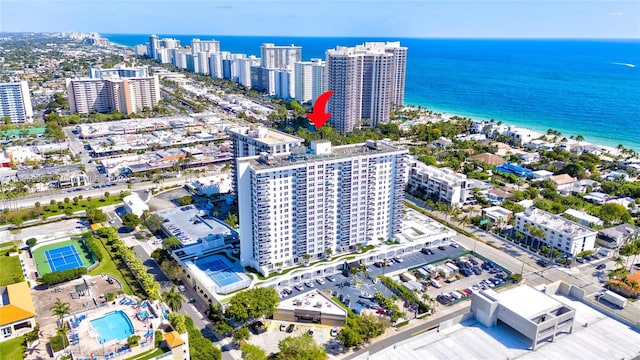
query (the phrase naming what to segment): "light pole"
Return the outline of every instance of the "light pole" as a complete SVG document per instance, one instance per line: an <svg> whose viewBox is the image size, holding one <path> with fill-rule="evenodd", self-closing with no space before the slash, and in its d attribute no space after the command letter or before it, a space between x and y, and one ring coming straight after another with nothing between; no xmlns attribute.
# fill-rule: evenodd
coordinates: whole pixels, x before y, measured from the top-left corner
<svg viewBox="0 0 640 360"><path fill-rule="evenodd" d="M103 358L105 354L104 345L104 341L105 343L104 339L102 339L99 341L102 347L103 354Z"/></svg>

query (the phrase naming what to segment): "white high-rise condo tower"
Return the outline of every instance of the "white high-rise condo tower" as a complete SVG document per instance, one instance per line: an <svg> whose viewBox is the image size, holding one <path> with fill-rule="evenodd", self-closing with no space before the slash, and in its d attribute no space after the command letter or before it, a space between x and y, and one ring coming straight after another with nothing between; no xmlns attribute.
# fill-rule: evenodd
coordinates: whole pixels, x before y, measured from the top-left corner
<svg viewBox="0 0 640 360"><path fill-rule="evenodd" d="M33 113L28 83L25 81L18 81L20 82L4 83L0 83L0 118L7 117L11 118L12 123L33 122Z"/></svg>
<svg viewBox="0 0 640 360"><path fill-rule="evenodd" d="M385 141L370 141L360 144L333 147L329 141L321 140L312 143L309 152L304 148L293 148L290 153L273 155L268 153L236 159L240 229L240 257L243 266L251 266L265 275L278 270L293 267L302 264L307 254L313 259L324 259L329 248L334 254L352 251L359 245L365 245L375 241L388 240L401 231L402 213L408 151Z"/></svg>

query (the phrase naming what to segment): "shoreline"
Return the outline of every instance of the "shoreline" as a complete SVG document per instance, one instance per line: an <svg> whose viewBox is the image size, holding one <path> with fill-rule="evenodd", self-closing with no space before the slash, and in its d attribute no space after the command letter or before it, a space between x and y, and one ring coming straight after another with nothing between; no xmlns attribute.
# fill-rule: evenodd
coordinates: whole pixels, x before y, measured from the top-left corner
<svg viewBox="0 0 640 360"><path fill-rule="evenodd" d="M446 121L456 116L469 119L475 122L480 121L489 122L490 118L475 116L448 111L441 110L425 106L425 105L408 104L403 107L417 108L418 106L427 111L431 111L436 114L441 114L437 117L442 121ZM603 150L603 152L608 153L612 156L620 156L622 155L620 150L613 146L595 143L587 140L587 139L580 141L563 136L567 139L566 144L576 144L597 146ZM495 122L501 121L502 125L511 126L521 129L525 129L539 136L546 136L546 132L542 132L527 126L522 126L508 121L498 120L494 118ZM626 149L637 150L634 148L624 147ZM604 154L600 156L608 156ZM555 142L559 144L559 141ZM555 130L557 129L549 128Z"/></svg>

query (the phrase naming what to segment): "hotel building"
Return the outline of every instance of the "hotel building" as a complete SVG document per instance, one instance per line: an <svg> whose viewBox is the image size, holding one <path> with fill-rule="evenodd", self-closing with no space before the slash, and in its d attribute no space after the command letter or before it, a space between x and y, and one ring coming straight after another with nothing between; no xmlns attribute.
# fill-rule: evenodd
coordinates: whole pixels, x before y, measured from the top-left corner
<svg viewBox="0 0 640 360"><path fill-rule="evenodd" d="M333 147L326 139L312 142L310 151L303 148L294 148L290 154L263 154L236 159L240 226L241 262L243 266L251 266L265 275L278 270L295 266L302 263L307 254L313 259L325 258L327 249L337 253L352 251L358 244L365 245L373 241L391 239L402 230L401 224L408 151L385 141L367 141L367 143Z"/></svg>
<svg viewBox="0 0 640 360"><path fill-rule="evenodd" d="M101 79L66 79L67 92L70 110L73 113L90 113L94 111L105 113L116 111L126 114L136 113L142 111L146 106L150 109L156 106L161 99L159 81L157 76L150 77L124 78L113 77Z"/></svg>
<svg viewBox="0 0 640 360"><path fill-rule="evenodd" d="M440 202L444 202L454 207L465 203L473 199L472 183L468 181L466 175L455 172L448 168L438 168L433 166L429 166L417 160L412 160L410 166L408 183L411 190L416 191L416 190L424 192L427 196L436 196Z"/></svg>
<svg viewBox="0 0 640 360"><path fill-rule="evenodd" d="M404 100L404 94L406 67L406 59L407 47L401 47L399 42L369 42L353 47L339 47L326 51L326 88L335 92L328 104L328 112L332 114L329 122L336 130L343 134L363 126L374 127L380 123L388 123L390 119L390 112L393 105L403 106Z"/></svg>
<svg viewBox="0 0 640 360"><path fill-rule="evenodd" d="M0 118L5 117L10 117L12 123L33 122L33 112L28 84L26 81L18 81L20 82L4 83L0 83Z"/></svg>

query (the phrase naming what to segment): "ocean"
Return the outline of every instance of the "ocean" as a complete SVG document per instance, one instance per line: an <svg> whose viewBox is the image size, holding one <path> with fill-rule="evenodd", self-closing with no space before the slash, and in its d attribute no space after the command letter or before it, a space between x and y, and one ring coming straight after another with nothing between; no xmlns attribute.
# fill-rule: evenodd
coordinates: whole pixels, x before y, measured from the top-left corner
<svg viewBox="0 0 640 360"><path fill-rule="evenodd" d="M408 50L405 104L420 105L434 111L480 119L492 119L542 132L550 128L560 131L566 137L582 135L587 142L615 147L620 144L640 151L640 40L498 40L386 38L340 38L174 35L157 35L161 37L171 37L179 39L186 46L192 38L220 40L222 50L259 56L259 47L264 41L281 45L294 44L303 46L303 59L324 58L325 50L337 46L352 46L367 41L400 41ZM129 46L147 43L149 35L123 34L102 34L114 43Z"/></svg>

